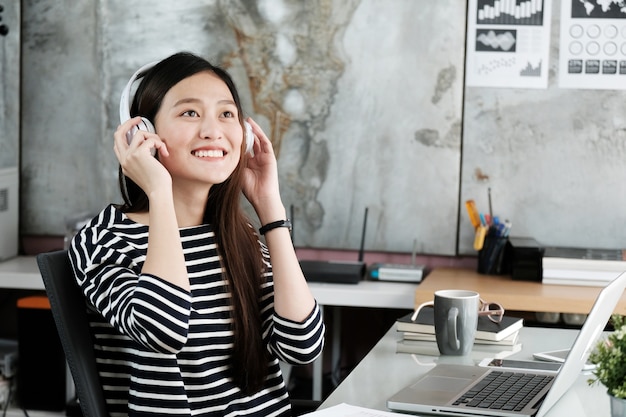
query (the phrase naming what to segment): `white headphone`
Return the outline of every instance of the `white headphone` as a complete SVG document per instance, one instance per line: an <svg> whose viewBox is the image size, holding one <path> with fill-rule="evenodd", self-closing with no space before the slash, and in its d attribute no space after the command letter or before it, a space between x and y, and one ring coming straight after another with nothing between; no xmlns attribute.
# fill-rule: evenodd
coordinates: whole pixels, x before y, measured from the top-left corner
<svg viewBox="0 0 626 417"><path fill-rule="evenodd" d="M130 113L130 108L131 102L130 93L133 83L138 79L139 75L153 67L158 62L152 62L141 67L134 73L128 82L121 95L119 109L120 119L120 123L124 123L131 118ZM147 118L142 117L139 124L126 133L128 143L130 143L134 134L139 130L155 133L155 129L152 123ZM245 130L246 150L247 153L252 153L254 141L254 136L251 125L246 121L244 121Z"/></svg>

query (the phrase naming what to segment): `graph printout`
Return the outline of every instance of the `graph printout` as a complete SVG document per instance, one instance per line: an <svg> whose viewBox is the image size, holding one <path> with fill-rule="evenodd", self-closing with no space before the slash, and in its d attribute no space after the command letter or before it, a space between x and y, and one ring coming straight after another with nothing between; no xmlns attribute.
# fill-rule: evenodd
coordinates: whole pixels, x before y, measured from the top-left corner
<svg viewBox="0 0 626 417"><path fill-rule="evenodd" d="M466 78L466 86L472 86L522 88L547 88L548 82L551 9L552 0L468 0L468 20Z"/></svg>
<svg viewBox="0 0 626 417"><path fill-rule="evenodd" d="M559 87L565 88L626 90L626 0L562 0L559 63Z"/></svg>

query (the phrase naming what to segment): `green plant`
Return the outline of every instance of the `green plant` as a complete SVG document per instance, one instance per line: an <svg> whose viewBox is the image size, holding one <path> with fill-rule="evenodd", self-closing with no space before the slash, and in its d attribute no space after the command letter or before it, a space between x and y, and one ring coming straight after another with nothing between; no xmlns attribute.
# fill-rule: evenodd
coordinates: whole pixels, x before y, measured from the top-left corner
<svg viewBox="0 0 626 417"><path fill-rule="evenodd" d="M589 357L589 361L597 366L593 372L594 378L587 380L590 385L594 383L599 382L607 388L609 394L617 398L626 398L626 316L614 314L611 319L614 329L606 338L598 342Z"/></svg>

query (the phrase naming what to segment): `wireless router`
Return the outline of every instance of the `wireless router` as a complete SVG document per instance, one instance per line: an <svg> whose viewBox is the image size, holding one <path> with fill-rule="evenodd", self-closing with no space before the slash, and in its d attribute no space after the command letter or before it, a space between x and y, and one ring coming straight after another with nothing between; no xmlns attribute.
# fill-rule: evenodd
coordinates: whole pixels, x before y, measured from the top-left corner
<svg viewBox="0 0 626 417"><path fill-rule="evenodd" d="M407 282L420 283L426 274L426 265L416 264L417 240L414 240L413 245L413 249L411 259L411 264L381 263L373 263L368 269L368 275L371 280L386 281Z"/></svg>
<svg viewBox="0 0 626 417"><path fill-rule="evenodd" d="M425 274L425 265L411 265L387 263L375 263L370 266L368 273L371 280L405 282L412 282L417 283L421 282Z"/></svg>
<svg viewBox="0 0 626 417"><path fill-rule="evenodd" d="M301 260L300 264L305 277L308 282L344 283L347 284L356 284L363 279L365 272L365 264L362 262L327 261L305 260Z"/></svg>
<svg viewBox="0 0 626 417"><path fill-rule="evenodd" d="M350 261L331 261L309 260L301 260L300 265L307 281L312 282L340 283L345 284L356 284L363 280L366 272L366 266L363 261L364 251L364 244L367 220L368 209L366 207L365 212L358 261L348 262Z"/></svg>

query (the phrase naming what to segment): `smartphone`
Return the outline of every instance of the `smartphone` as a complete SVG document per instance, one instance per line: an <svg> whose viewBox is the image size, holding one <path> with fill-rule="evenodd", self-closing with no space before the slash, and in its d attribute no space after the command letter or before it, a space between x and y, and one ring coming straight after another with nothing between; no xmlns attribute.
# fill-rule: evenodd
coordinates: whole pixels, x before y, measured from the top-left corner
<svg viewBox="0 0 626 417"><path fill-rule="evenodd" d="M557 373L561 367L560 363L541 361L532 361L505 359L485 358L479 364L479 366L486 367L494 367L502 369L517 371L524 370L534 370Z"/></svg>
<svg viewBox="0 0 626 417"><path fill-rule="evenodd" d="M547 351L543 352L533 353L533 357L539 360L558 363L563 363L565 360L569 352L569 349L561 349L563 350ZM594 364L586 363L582 370L592 370L596 367Z"/></svg>

